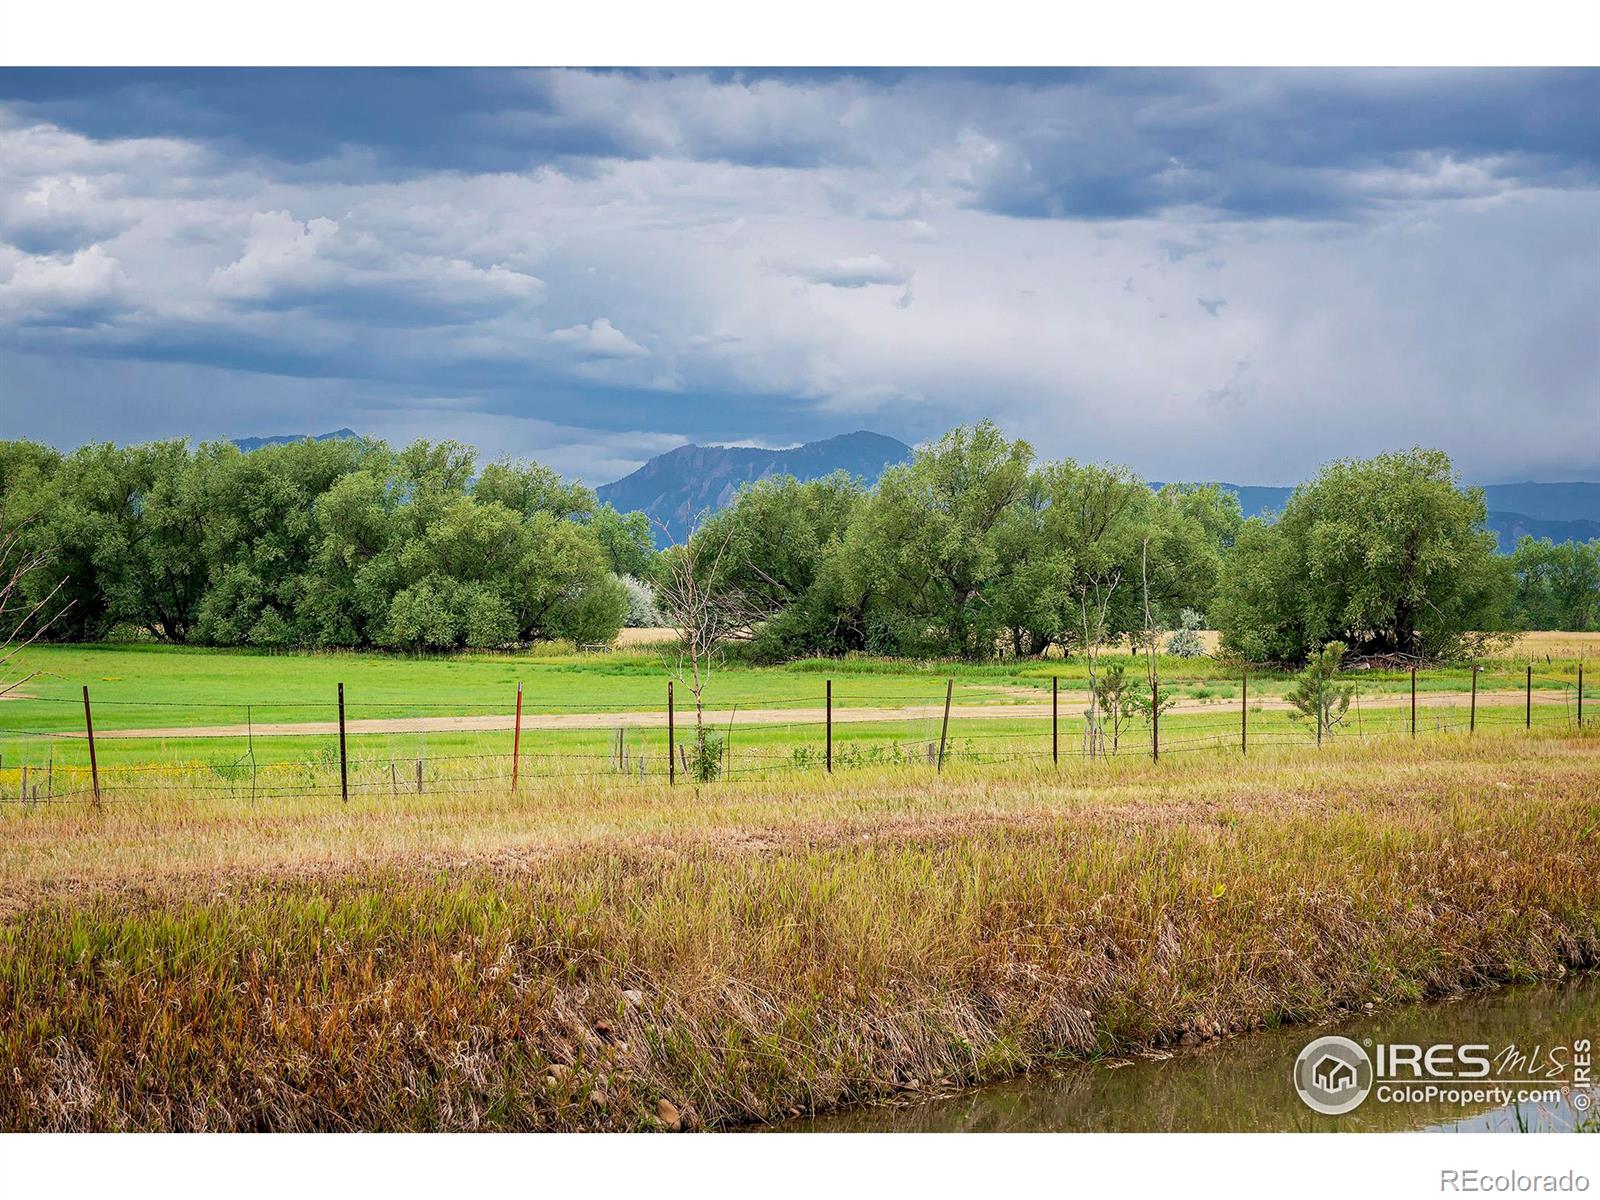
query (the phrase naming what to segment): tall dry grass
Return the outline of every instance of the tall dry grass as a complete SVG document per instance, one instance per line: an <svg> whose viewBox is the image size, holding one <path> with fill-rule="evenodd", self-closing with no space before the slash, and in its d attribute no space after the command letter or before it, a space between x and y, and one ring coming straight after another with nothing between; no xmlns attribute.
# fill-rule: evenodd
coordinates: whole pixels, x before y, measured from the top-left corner
<svg viewBox="0 0 1600 1200"><path fill-rule="evenodd" d="M957 772L937 782L889 773L698 791L578 789L403 801L143 804L8 814L0 857L6 888L0 954L0 1127L11 1129L574 1129L726 1126L913 1089L998 1078L1047 1062L1322 1017L1343 1008L1600 965L1600 739L1536 735L1525 740L1446 741L1195 764L1118 764L1103 775Z"/></svg>

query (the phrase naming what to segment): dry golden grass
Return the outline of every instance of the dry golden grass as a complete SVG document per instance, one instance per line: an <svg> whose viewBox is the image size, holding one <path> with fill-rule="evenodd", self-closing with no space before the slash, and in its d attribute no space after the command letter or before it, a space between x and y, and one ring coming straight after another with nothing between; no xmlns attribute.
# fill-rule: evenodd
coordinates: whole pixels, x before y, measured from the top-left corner
<svg viewBox="0 0 1600 1200"><path fill-rule="evenodd" d="M675 641L678 636L677 630L671 627L644 627L640 628L624 628L619 633L615 644L620 648L628 648L640 646L657 645Z"/></svg>
<svg viewBox="0 0 1600 1200"><path fill-rule="evenodd" d="M1 821L0 1127L13 1129L652 1128L665 1098L691 1127L721 1126L869 1098L895 1089L997 1078L1049 1061L1324 1016L1340 1008L1600 964L1600 738L1541 735L1444 739L1159 763L1125 760L1052 772L956 770L939 779L893 772L701 789L586 787L403 800L133 803L9 811Z"/></svg>
<svg viewBox="0 0 1600 1200"><path fill-rule="evenodd" d="M1503 647L1497 647L1490 657L1513 661L1542 660L1547 657L1553 661L1594 660L1600 657L1600 632L1578 633L1554 631L1534 631L1516 635ZM1215 655L1220 647L1220 632L1213 630L1200 630L1199 634L1206 654Z"/></svg>
<svg viewBox="0 0 1600 1200"><path fill-rule="evenodd" d="M1600 632L1581 633L1552 631L1538 631L1519 634L1507 649L1496 656L1517 660L1531 659L1541 661L1547 658L1554 661L1573 660L1593 661L1600 657Z"/></svg>

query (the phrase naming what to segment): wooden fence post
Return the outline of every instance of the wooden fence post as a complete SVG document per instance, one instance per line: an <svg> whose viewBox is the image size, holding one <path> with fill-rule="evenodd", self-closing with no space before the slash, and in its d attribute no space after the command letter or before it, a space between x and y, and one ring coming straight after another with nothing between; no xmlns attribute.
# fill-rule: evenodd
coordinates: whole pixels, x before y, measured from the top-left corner
<svg viewBox="0 0 1600 1200"><path fill-rule="evenodd" d="M953 688L953 678L947 681L947 692L945 700L942 727L936 763L936 773L942 773L942 765L945 752Z"/></svg>
<svg viewBox="0 0 1600 1200"><path fill-rule="evenodd" d="M98 776L97 760L89 692L87 685L83 685L83 693L86 727L86 733L89 750L94 801L98 807L101 803L101 794Z"/></svg>
<svg viewBox="0 0 1600 1200"><path fill-rule="evenodd" d="M1051 744L1052 760L1054 764L1059 764L1059 676L1052 676L1051 733Z"/></svg>
<svg viewBox="0 0 1600 1200"><path fill-rule="evenodd" d="M424 770L423 759L416 759L415 770L415 774L416 792L419 796L423 794L423 780Z"/></svg>
<svg viewBox="0 0 1600 1200"><path fill-rule="evenodd" d="M669 679L667 691L668 745L667 755L669 770L669 785L675 784L676 764L675 729L673 683Z"/></svg>
<svg viewBox="0 0 1600 1200"><path fill-rule="evenodd" d="M825 754L826 769L828 773L832 774L832 684L830 678L826 682L826 695L825 718L826 727Z"/></svg>
<svg viewBox="0 0 1600 1200"><path fill-rule="evenodd" d="M1471 680L1471 697L1469 715L1469 733L1475 733L1476 701L1479 667L1475 662L1472 667Z"/></svg>
<svg viewBox="0 0 1600 1200"><path fill-rule="evenodd" d="M1412 666L1411 671L1410 683L1411 687L1410 705L1411 709L1410 718L1410 732L1412 737L1416 737L1416 710L1417 696L1416 692L1417 678L1416 666Z"/></svg>
<svg viewBox="0 0 1600 1200"><path fill-rule="evenodd" d="M523 693L523 685L519 679L516 689L511 789L515 791L517 787L519 767L520 745L520 728Z"/></svg>
<svg viewBox="0 0 1600 1200"><path fill-rule="evenodd" d="M1525 729L1531 730L1531 661L1526 669L1525 712Z"/></svg>
<svg viewBox="0 0 1600 1200"><path fill-rule="evenodd" d="M348 802L348 781L346 745L344 686L341 681L338 685L339 750L340 754L341 782L342 801Z"/></svg>
<svg viewBox="0 0 1600 1200"><path fill-rule="evenodd" d="M1247 754L1248 677L1246 672L1241 674L1241 754Z"/></svg>
<svg viewBox="0 0 1600 1200"><path fill-rule="evenodd" d="M1156 679L1152 678L1151 687L1152 693L1152 762L1159 761L1159 700L1158 683Z"/></svg>

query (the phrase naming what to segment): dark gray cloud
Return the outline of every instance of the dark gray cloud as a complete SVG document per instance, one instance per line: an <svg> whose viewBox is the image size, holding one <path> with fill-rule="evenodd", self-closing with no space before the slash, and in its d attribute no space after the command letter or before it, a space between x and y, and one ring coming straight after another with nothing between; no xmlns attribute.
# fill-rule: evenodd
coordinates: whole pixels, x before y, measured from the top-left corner
<svg viewBox="0 0 1600 1200"><path fill-rule="evenodd" d="M865 424L914 440L957 420L996 415L1049 452L1124 459L1152 473L1281 481L1329 456L1415 441L1443 444L1480 474L1600 469L1591 437L1600 354L1591 326L1600 295L1600 71L95 71L0 70L0 354L28 366L0 381L8 430L63 437L245 432L310 424L477 436L597 475L671 437L784 443ZM88 374L143 397L177 379L216 390L207 405L85 397Z"/></svg>

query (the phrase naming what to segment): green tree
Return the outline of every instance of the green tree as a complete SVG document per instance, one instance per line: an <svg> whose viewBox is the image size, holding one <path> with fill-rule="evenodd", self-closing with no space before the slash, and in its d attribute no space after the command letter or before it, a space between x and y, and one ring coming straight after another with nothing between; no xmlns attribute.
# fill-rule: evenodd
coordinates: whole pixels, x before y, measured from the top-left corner
<svg viewBox="0 0 1600 1200"><path fill-rule="evenodd" d="M209 581L197 618L197 639L214 645L278 645L313 640L309 630L297 630L295 623L315 562L320 537L315 510L317 501L340 479L366 466L385 470L392 457L385 446L360 440L332 439L263 447L246 455L228 442L202 445L193 462L204 494L207 515L202 527Z"/></svg>
<svg viewBox="0 0 1600 1200"><path fill-rule="evenodd" d="M1341 642L1335 641L1326 644L1321 650L1311 656L1306 666L1293 680L1285 693L1285 698L1292 706L1291 719L1309 720L1314 723L1318 746L1346 718L1354 686L1337 682L1347 647Z"/></svg>
<svg viewBox="0 0 1600 1200"><path fill-rule="evenodd" d="M752 625L737 636L754 636L757 656L770 659L861 647L859 630L847 630L848 614L841 614L832 569L847 530L867 494L862 485L841 471L820 479L800 483L789 475L769 478L744 486L729 506L709 517L692 536L700 544L694 559L702 573L713 569L715 576L700 581L714 593L739 596L741 609Z"/></svg>
<svg viewBox="0 0 1600 1200"><path fill-rule="evenodd" d="M656 576L656 554L648 516L639 510L623 514L608 502L597 509L588 524L607 559L610 570L620 576L628 576L648 582Z"/></svg>
<svg viewBox="0 0 1600 1200"><path fill-rule="evenodd" d="M1536 540L1526 535L1519 540L1509 562L1516 581L1514 619L1518 628L1540 630L1591 631L1600 628L1600 539L1582 543L1553 544L1549 539Z"/></svg>
<svg viewBox="0 0 1600 1200"><path fill-rule="evenodd" d="M886 640L903 652L982 658L993 655L1004 616L993 602L995 592L1016 567L1016 558L1006 553L1009 523L1017 518L1017 502L1027 488L1033 452L1025 441L1009 441L987 420L973 427L957 427L931 447L918 451L910 464L888 468L852 524L848 553L857 598L870 598L868 619L887 631Z"/></svg>
<svg viewBox="0 0 1600 1200"><path fill-rule="evenodd" d="M180 440L123 448L105 444L82 447L68 456L34 496L38 526L30 532L32 543L66 582L59 597L71 605L53 631L59 637L85 641L105 637L119 626L133 626L162 641L183 642L190 638L209 576L204 551L205 496L192 465L187 443ZM43 586L42 577L29 586Z"/></svg>
<svg viewBox="0 0 1600 1200"><path fill-rule="evenodd" d="M1495 538L1482 530L1485 512L1482 490L1462 488L1443 452L1418 449L1364 460L1340 460L1325 467L1313 481L1297 488L1276 522L1248 521L1241 529L1211 613L1227 650L1255 660L1303 661L1329 640L1338 639L1360 654L1400 652L1432 658L1474 653L1486 632L1503 628L1512 586L1508 564L1494 553Z"/></svg>
<svg viewBox="0 0 1600 1200"><path fill-rule="evenodd" d="M538 463L501 460L484 467L472 487L472 495L480 501L497 503L527 518L542 511L558 518L569 517L591 518L596 516L597 502L593 492L582 484L567 483L551 468Z"/></svg>

